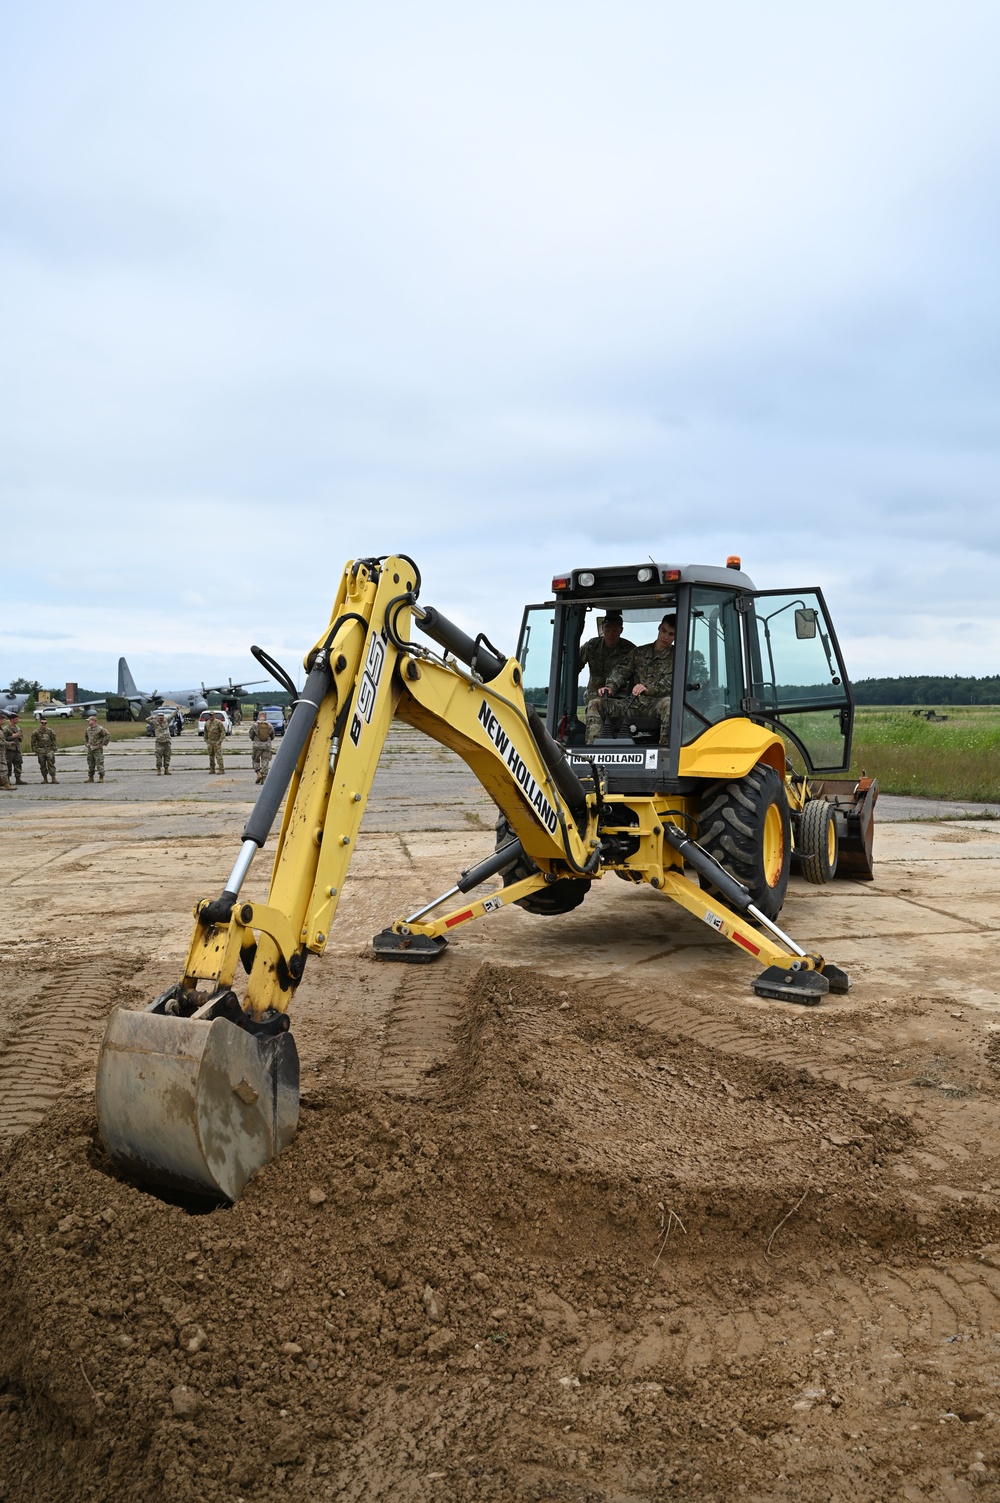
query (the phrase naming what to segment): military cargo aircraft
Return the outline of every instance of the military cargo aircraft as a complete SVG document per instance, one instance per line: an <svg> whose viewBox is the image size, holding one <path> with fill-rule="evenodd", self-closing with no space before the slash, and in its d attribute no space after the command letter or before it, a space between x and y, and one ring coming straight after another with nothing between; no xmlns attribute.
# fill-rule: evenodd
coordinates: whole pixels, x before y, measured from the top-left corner
<svg viewBox="0 0 1000 1503"><path fill-rule="evenodd" d="M118 696L139 707L141 713L157 708L168 701L177 706L186 717L196 718L208 707L207 694L215 692L237 700L246 688L267 681L229 682L223 685L207 686L203 683L199 689L185 689L162 691L142 691L137 688L125 657L120 657L118 668Z"/></svg>

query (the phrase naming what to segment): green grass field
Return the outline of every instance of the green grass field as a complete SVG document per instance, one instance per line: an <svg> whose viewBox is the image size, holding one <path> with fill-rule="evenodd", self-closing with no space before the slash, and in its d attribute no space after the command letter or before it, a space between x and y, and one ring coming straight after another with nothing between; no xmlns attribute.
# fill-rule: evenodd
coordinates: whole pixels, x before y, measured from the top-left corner
<svg viewBox="0 0 1000 1503"><path fill-rule="evenodd" d="M852 774L866 773L877 777L882 792L1000 803L1000 706L938 706L937 712L948 717L945 723L928 722L924 717L925 706L916 717L912 707L858 707L855 720Z"/></svg>
<svg viewBox="0 0 1000 1503"><path fill-rule="evenodd" d="M59 749L82 745L87 722L82 718L75 716L70 719L53 718L47 723L55 732ZM112 741L131 739L145 734L145 723L113 722L106 726ZM38 724L33 715L22 715L19 722L23 733L22 751L25 755L29 754L31 733ZM98 718L100 724L104 724L104 717L101 713Z"/></svg>

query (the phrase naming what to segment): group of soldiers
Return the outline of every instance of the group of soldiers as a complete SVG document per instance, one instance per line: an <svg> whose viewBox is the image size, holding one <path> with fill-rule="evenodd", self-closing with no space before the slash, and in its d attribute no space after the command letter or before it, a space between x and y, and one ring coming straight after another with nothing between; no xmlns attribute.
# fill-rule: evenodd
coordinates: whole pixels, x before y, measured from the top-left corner
<svg viewBox="0 0 1000 1503"><path fill-rule="evenodd" d="M676 632L676 615L663 615L654 641L637 646L623 637L623 619L620 611L612 609L605 613L601 635L587 641L580 651L581 666L589 669L589 681L586 692L585 736L587 745L592 744L601 736L612 733L630 712L659 719L659 745L668 746Z"/></svg>
<svg viewBox="0 0 1000 1503"><path fill-rule="evenodd" d="M3 754L0 758L0 789L11 789L23 784L23 732L17 712L10 712L1 726L3 739ZM30 751L36 755L43 783L58 783L55 758L58 744L54 730L42 714L30 737ZM84 737L89 782L104 781L104 749L111 739L106 727L99 725L96 716L92 714L88 719Z"/></svg>
<svg viewBox="0 0 1000 1503"><path fill-rule="evenodd" d="M2 738L0 757L0 789L10 790L23 784L23 732L16 711L0 719ZM90 714L84 735L88 782L105 781L104 750L111 738L106 726L100 725L95 714ZM57 784L55 756L58 747L55 732L42 715L30 738L30 750L37 756L43 783ZM264 783L273 751L274 728L262 713L250 728L252 759L257 784ZM209 756L211 774L224 772L223 747L226 726L221 715L213 713L205 727L204 737ZM171 742L169 723L164 713L157 713L153 721L156 774L170 776Z"/></svg>
<svg viewBox="0 0 1000 1503"><path fill-rule="evenodd" d="M23 784L23 732L17 712L10 712L4 719L0 719L0 731L2 735L0 742L0 788L10 790ZM55 771L56 736L53 730L42 720L30 736L30 750L37 755L44 782L57 782Z"/></svg>

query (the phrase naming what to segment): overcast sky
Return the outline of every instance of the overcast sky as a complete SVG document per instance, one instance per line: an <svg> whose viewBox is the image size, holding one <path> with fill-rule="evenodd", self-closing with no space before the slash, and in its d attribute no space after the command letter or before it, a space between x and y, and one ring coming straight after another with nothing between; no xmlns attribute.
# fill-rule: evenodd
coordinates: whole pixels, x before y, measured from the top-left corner
<svg viewBox="0 0 1000 1503"><path fill-rule="evenodd" d="M426 600L511 650L524 602L547 598L552 573L607 561L723 562L734 551L760 586L823 585L853 674L1000 671L995 575L1000 559L1000 256L1000 5L988 3L616 0L503 0L503 4L184 0L166 6L38 1L6 10L0 57L0 569L0 685L15 675L109 687L124 652L141 687L165 689L250 672L253 640L292 665L323 630L345 559L401 549L419 561Z"/></svg>

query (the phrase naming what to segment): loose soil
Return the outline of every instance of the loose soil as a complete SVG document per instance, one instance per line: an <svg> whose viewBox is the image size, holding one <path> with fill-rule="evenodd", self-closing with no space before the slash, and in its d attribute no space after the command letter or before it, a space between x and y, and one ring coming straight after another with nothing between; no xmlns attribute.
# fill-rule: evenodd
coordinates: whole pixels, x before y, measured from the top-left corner
<svg viewBox="0 0 1000 1503"><path fill-rule="evenodd" d="M296 1003L304 1086L299 1136L230 1209L173 1203L116 1178L100 1145L90 1092L97 1042L111 1004L139 1005L173 975L193 901L228 872L235 811L209 804L192 824L170 804L170 839L152 833L155 810L107 805L92 825L17 824L4 838L34 840L40 860L6 892L10 936L0 956L0 1059L6 1148L0 1170L0 1497L25 1503L65 1500L473 1499L635 1503L670 1498L967 1500L1000 1496L1000 1154L993 902L1000 839L987 825L885 829L876 887L793 888L784 920L852 970L853 993L802 1013L752 998L743 961L701 927L617 883L604 883L577 914L551 921L516 912L468 930L433 968L377 965L363 939L396 910L434 891L477 850L460 836L363 839L338 947L308 973Z"/></svg>

